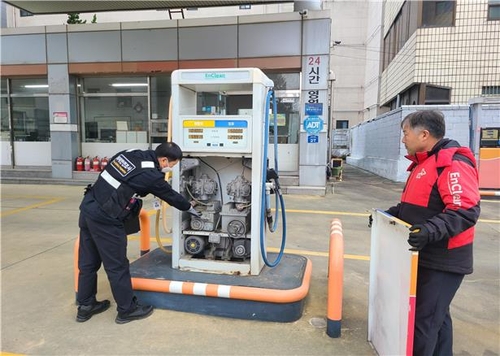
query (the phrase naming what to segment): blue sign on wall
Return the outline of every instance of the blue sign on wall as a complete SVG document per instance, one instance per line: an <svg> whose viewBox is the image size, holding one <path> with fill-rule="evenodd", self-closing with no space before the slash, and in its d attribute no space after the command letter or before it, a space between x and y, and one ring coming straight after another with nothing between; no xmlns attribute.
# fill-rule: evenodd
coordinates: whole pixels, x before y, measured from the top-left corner
<svg viewBox="0 0 500 356"><path fill-rule="evenodd" d="M318 133L322 131L324 122L320 117L314 116L308 116L304 121L303 126L304 124L304 129L308 134L313 135Z"/></svg>
<svg viewBox="0 0 500 356"><path fill-rule="evenodd" d="M317 135L308 135L307 139L308 139L307 143L319 143L319 136Z"/></svg>
<svg viewBox="0 0 500 356"><path fill-rule="evenodd" d="M323 104L321 103L305 103L305 115L308 116L319 116L323 114Z"/></svg>

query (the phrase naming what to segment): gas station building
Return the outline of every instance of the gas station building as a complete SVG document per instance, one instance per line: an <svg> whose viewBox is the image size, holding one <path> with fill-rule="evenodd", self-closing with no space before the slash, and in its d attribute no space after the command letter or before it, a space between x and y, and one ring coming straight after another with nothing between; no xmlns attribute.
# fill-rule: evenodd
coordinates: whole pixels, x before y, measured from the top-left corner
<svg viewBox="0 0 500 356"><path fill-rule="evenodd" d="M308 11L277 14L163 21L108 23L85 25L56 25L39 27L7 28L2 31L2 111L10 109L14 128L12 142L8 139L9 131L2 128L1 166L22 168L51 167L51 178L79 179L74 165L77 157L110 157L120 150L132 148L153 148L167 138L171 89L171 73L177 69L190 69L259 68L273 80L278 101L278 151L281 172L299 177L299 185L324 189L326 180L325 166L328 161L328 104L330 26L331 20L327 11ZM223 92L202 93L198 98L201 109L197 114L240 114L251 107L251 95L243 93L225 97ZM313 118L315 131L306 132L304 121Z"/></svg>

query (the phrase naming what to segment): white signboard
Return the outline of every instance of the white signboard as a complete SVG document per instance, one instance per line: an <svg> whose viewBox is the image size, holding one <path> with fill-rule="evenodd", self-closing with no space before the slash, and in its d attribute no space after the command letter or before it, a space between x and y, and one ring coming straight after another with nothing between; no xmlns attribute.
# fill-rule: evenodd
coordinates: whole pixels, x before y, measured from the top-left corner
<svg viewBox="0 0 500 356"><path fill-rule="evenodd" d="M369 296L368 339L379 355L413 355L414 322L415 318L416 285L418 258L418 252L409 251L410 246L407 242L409 230L409 225L402 221L391 216L379 210L373 212L373 225L371 231L370 277Z"/></svg>

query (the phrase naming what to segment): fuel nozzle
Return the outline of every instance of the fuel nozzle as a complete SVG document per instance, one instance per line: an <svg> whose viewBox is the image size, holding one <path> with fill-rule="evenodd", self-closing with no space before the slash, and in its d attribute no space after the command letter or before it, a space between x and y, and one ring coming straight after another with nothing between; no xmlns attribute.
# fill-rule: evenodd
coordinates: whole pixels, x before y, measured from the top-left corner
<svg viewBox="0 0 500 356"><path fill-rule="evenodd" d="M271 189L272 191L274 185L270 182L266 182L265 186L266 188L266 202L265 200L266 208L266 219L269 227L271 227L273 224L273 219L271 209L270 199Z"/></svg>
<svg viewBox="0 0 500 356"><path fill-rule="evenodd" d="M267 169L266 182L273 182L275 183L271 185L270 190L270 194L275 194L275 189L279 189L279 185L278 180L279 177L277 172L273 168L269 168Z"/></svg>

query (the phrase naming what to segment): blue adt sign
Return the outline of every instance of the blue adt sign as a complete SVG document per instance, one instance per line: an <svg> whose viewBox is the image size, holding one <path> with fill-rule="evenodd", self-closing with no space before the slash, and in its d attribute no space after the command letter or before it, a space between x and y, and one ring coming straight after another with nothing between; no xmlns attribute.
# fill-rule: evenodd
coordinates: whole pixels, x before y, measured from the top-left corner
<svg viewBox="0 0 500 356"><path fill-rule="evenodd" d="M314 116L308 116L304 121L303 126L304 124L304 129L308 134L313 135L318 133L322 131L324 122L320 117Z"/></svg>

